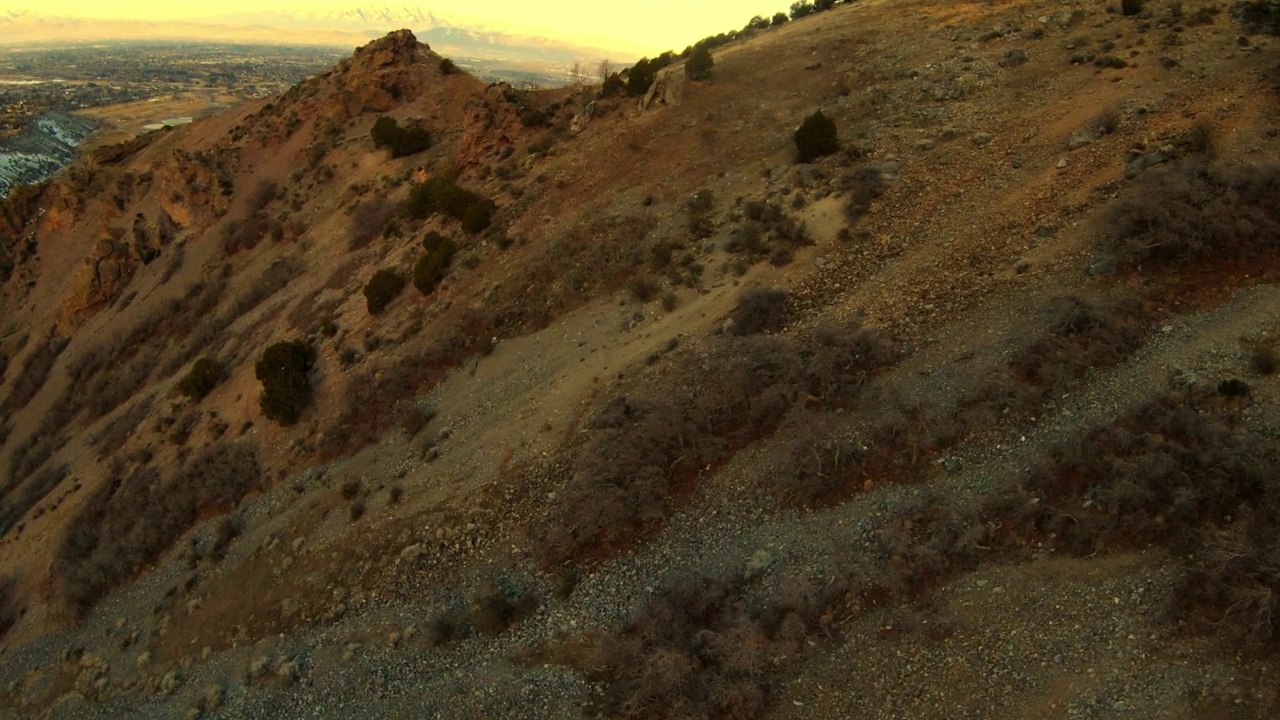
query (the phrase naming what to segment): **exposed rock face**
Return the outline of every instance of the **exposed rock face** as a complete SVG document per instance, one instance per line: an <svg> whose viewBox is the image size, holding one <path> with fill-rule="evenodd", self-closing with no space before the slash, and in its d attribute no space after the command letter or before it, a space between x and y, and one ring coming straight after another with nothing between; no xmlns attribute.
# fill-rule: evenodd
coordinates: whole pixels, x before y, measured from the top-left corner
<svg viewBox="0 0 1280 720"><path fill-rule="evenodd" d="M569 130L571 134L578 134L587 126L595 115L596 109L596 104L594 100L587 103L582 110L575 114L571 122Z"/></svg>
<svg viewBox="0 0 1280 720"><path fill-rule="evenodd" d="M408 30L399 30L357 49L353 56L339 64L334 70L297 87L286 96L286 100L317 96L324 87L338 99L337 107L330 108L331 114L339 114L344 119L371 112L387 112L402 103L412 101L422 94L426 80L439 73L440 58Z"/></svg>
<svg viewBox="0 0 1280 720"><path fill-rule="evenodd" d="M138 266L138 259L128 243L123 238L124 233L118 228L104 228L92 251L84 260L63 303L58 325L65 331L74 330L85 314L116 297L131 280Z"/></svg>
<svg viewBox="0 0 1280 720"><path fill-rule="evenodd" d="M659 73L655 80L639 104L639 110L643 111L650 109L656 105L670 106L676 104L683 92L685 81L683 72L677 73L670 68Z"/></svg>
<svg viewBox="0 0 1280 720"><path fill-rule="evenodd" d="M520 117L520 98L511 87L503 82L487 87L484 93L469 103L466 121L454 158L455 165L460 170L465 171L504 157L504 153L509 154L518 142L524 130Z"/></svg>

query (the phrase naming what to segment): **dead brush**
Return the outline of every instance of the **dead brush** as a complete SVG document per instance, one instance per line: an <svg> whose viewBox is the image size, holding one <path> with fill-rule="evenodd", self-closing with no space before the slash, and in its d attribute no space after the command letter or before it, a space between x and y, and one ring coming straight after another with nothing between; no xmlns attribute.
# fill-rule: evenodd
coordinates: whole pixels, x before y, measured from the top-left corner
<svg viewBox="0 0 1280 720"><path fill-rule="evenodd" d="M1166 266L1222 260L1243 261L1280 247L1280 166L1214 166L1195 159L1188 159L1149 170L1134 181L1130 188L1103 213L1099 228L1098 248L1121 264L1131 266Z"/></svg>
<svg viewBox="0 0 1280 720"><path fill-rule="evenodd" d="M608 403L584 426L583 443L572 452L570 478L559 493L562 499L542 516L531 519L526 529L539 562L546 568L559 568L569 561L600 559L629 546L660 526L707 472L713 472L739 450L774 433L784 418L804 401L826 408L850 407L870 376L897 361L902 353L895 343L874 331L855 323L797 339L781 335L717 336L702 350L668 354L669 370L641 396L620 396Z"/></svg>

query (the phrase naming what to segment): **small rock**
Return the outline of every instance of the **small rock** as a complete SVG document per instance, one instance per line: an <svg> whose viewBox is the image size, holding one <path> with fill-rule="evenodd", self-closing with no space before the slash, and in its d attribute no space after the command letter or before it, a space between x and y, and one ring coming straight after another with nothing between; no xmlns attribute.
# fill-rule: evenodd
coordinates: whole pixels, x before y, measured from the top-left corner
<svg viewBox="0 0 1280 720"><path fill-rule="evenodd" d="M978 147L983 147L990 143L993 139L992 135L985 133L979 133L972 136L970 139L973 144Z"/></svg>
<svg viewBox="0 0 1280 720"><path fill-rule="evenodd" d="M1068 158L1061 158L1056 164L1057 169L1065 169L1068 165Z"/></svg>
<svg viewBox="0 0 1280 720"><path fill-rule="evenodd" d="M1093 276L1102 275L1108 275L1114 273L1116 269L1114 262L1109 260L1103 260L1092 263L1088 269L1088 274Z"/></svg>
<svg viewBox="0 0 1280 720"><path fill-rule="evenodd" d="M1031 267L1031 263L1024 259L1019 259L1014 265L1015 274L1022 275L1029 271Z"/></svg>

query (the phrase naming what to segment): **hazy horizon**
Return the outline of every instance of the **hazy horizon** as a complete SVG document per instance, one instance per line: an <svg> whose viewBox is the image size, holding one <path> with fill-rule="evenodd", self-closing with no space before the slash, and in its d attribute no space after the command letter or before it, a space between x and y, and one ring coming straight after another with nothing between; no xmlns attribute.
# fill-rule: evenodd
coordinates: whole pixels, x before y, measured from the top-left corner
<svg viewBox="0 0 1280 720"><path fill-rule="evenodd" d="M535 5L511 0L489 0L477 3L458 0L441 0L429 4L409 2L309 2L230 0L211 5L164 2L160 0L139 0L125 4L90 3L85 0L11 0L8 10L90 21L181 22L214 20L261 13L312 13L357 8L419 11L440 17L448 22L526 36L545 37L589 47L653 55L668 49L679 51L701 38L743 27L753 15L769 16L787 8L776 0L751 0L745 4L718 0L691 4L674 0L652 0L643 4L620 5L553 0Z"/></svg>

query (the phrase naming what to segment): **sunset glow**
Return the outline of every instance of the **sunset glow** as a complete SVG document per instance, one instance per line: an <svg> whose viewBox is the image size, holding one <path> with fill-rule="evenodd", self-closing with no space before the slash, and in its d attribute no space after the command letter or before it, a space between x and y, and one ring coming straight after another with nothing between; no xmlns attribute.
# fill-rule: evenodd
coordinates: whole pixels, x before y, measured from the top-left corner
<svg viewBox="0 0 1280 720"><path fill-rule="evenodd" d="M753 15L771 16L774 12L785 11L785 4L772 0L686 2L679 0L650 0L644 3L606 3L565 0L531 3L520 0L487 0L483 2L463 2L459 0L440 0L429 5L391 4L384 6L394 10L404 7L423 10L456 21L508 32L556 38L581 44L634 52L638 54L655 54L667 49L680 50L700 38L743 27ZM312 2L255 2L251 0L229 0L208 4L177 3L163 0L133 0L127 3L104 3L87 0L18 0L6 4L12 9L48 15L97 20L166 21L227 16L270 11L307 13L319 10L360 7L372 10L384 7L376 4L364 6L356 2L319 4Z"/></svg>

